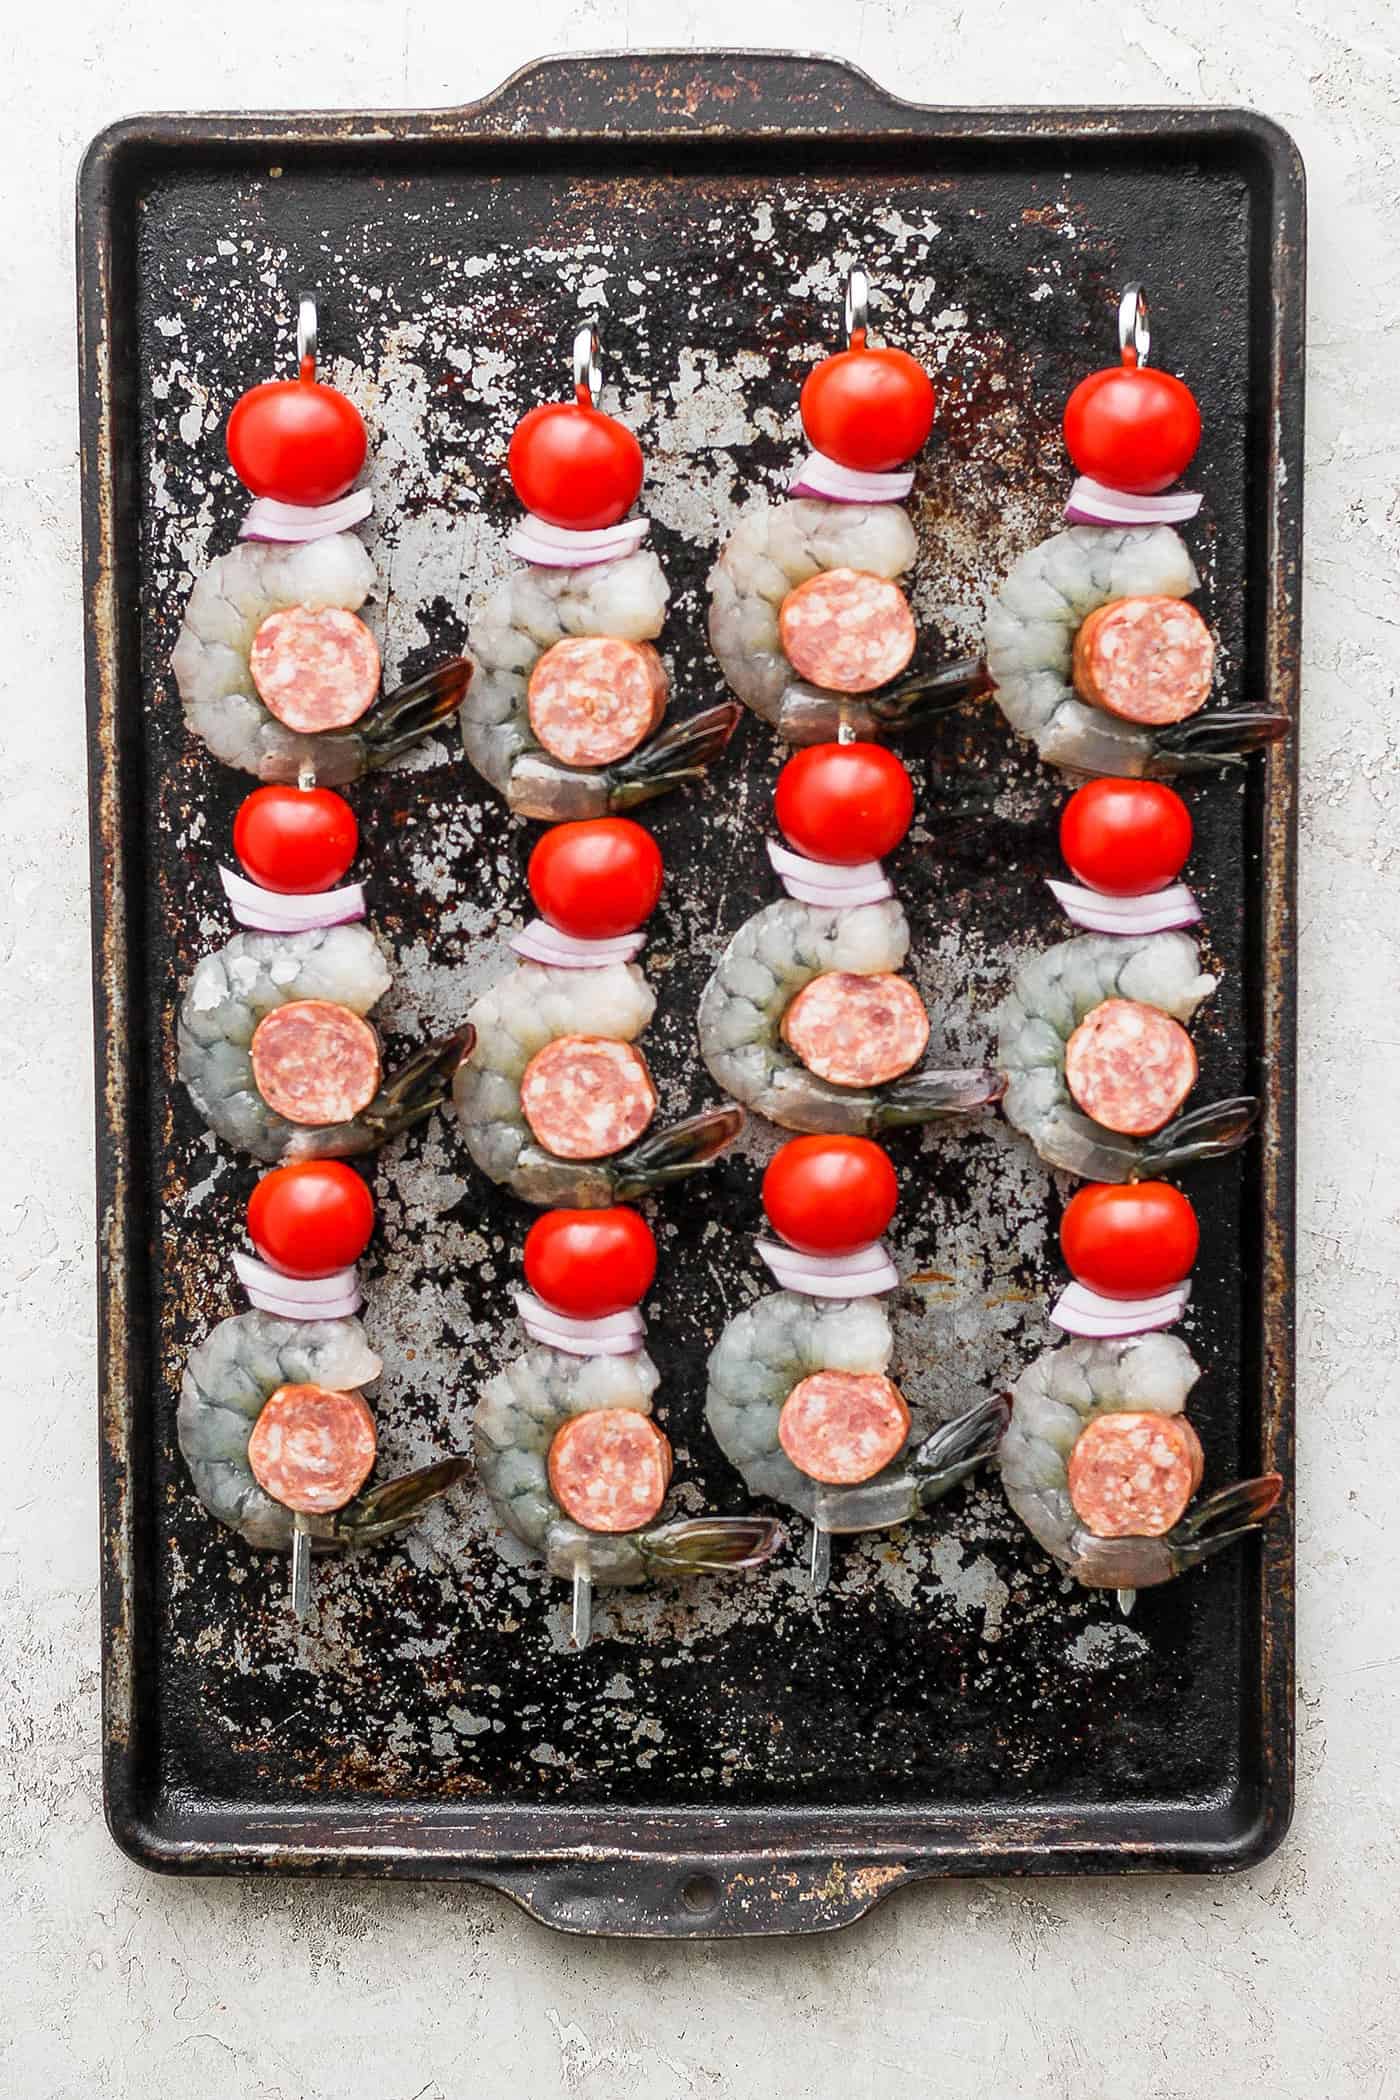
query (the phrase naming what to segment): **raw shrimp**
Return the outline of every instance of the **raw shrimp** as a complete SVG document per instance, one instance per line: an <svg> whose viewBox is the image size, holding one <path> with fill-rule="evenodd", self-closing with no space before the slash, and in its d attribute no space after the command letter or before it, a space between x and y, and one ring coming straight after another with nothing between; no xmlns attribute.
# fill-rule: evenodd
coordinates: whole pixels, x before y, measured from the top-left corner
<svg viewBox="0 0 1400 2100"><path fill-rule="evenodd" d="M452 659L380 700L351 727L306 734L292 730L271 714L258 695L249 663L254 636L268 615L295 607L356 612L371 593L375 576L368 551L354 533L342 532L297 544L245 540L211 564L194 586L171 661L188 726L220 760L268 782L316 781L327 786L341 786L392 760L455 712L468 688L473 666L465 659Z"/></svg>
<svg viewBox="0 0 1400 2100"><path fill-rule="evenodd" d="M273 1392L286 1385L311 1385L337 1392L355 1392L379 1376L381 1360L368 1346L358 1319L294 1322L256 1310L224 1319L188 1356L183 1376L177 1422L179 1444L201 1501L209 1512L256 1548L288 1548L293 1540L293 1513L259 1487L249 1463L248 1446L256 1421ZM469 1459L459 1455L360 1493L340 1511L302 1519L316 1549L324 1551L376 1542L414 1520L421 1509L460 1480L471 1469Z"/></svg>
<svg viewBox="0 0 1400 2100"><path fill-rule="evenodd" d="M1100 1537L1084 1529L1070 1500L1069 1457L1088 1422L1107 1413L1180 1415L1201 1372L1183 1341L1171 1335L1149 1334L1120 1340L1080 1340L1042 1353L1023 1371L1012 1389L1012 1413L997 1457L1009 1503L1043 1548L1082 1585L1118 1589L1126 1609L1135 1590L1156 1585L1198 1564L1259 1525L1276 1503L1282 1483L1277 1473L1234 1484L1209 1496L1163 1536Z"/></svg>
<svg viewBox="0 0 1400 2100"><path fill-rule="evenodd" d="M522 1108L521 1079L533 1056L560 1037L577 1034L628 1043L641 1034L652 1018L656 997L637 965L617 962L602 968L566 969L527 961L505 974L469 1011L476 1033L474 1050L460 1065L453 1084L454 1103L471 1156L485 1174L527 1203L543 1206L607 1207L704 1167L736 1136L743 1123L742 1112L732 1107L707 1111L665 1131L649 1133L622 1153L596 1160L561 1159L536 1141Z"/></svg>
<svg viewBox="0 0 1400 2100"><path fill-rule="evenodd" d="M785 1291L764 1295L728 1322L709 1358L706 1417L715 1439L754 1495L775 1499L811 1518L819 1516L823 1531L848 1532L880 1528L913 1518L931 1506L992 1453L1006 1423L1005 1401L983 1402L937 1430L920 1447L906 1450L880 1472L853 1487L825 1487L798 1469L780 1445L779 1425L786 1399L803 1379L822 1371L885 1375L893 1354L893 1337L887 1314L877 1299L821 1300Z"/></svg>
<svg viewBox="0 0 1400 2100"><path fill-rule="evenodd" d="M626 757L610 765L582 770L562 763L540 745L531 726L527 694L530 675L545 652L566 637L603 637L648 643L662 632L669 590L655 553L640 549L622 558L582 568L550 568L531 563L517 568L490 593L473 620L470 639L477 669L460 714L467 758L517 814L549 822L595 817L632 808L700 775L725 746L738 720L738 710L728 702L654 733Z"/></svg>
<svg viewBox="0 0 1400 2100"><path fill-rule="evenodd" d="M1259 1105L1252 1097L1235 1097L1185 1113L1146 1139L1126 1137L1093 1121L1074 1104L1065 1077L1066 1042L1086 1016L1105 1001L1122 998L1156 1008L1185 1025L1216 982L1200 970L1196 944L1186 933L1171 931L1135 936L1083 934L1053 946L1024 963L1001 1010L997 1063L1008 1078L1003 1106L1009 1122L1028 1137L1048 1165L1097 1181L1122 1182L1151 1177L1194 1160L1218 1156L1236 1149L1251 1135Z"/></svg>
<svg viewBox="0 0 1400 2100"><path fill-rule="evenodd" d="M1167 525L1145 527L1074 526L1057 533L1020 556L988 610L985 659L1001 708L1014 729L1035 743L1043 760L1073 774L1168 777L1230 761L1283 733L1287 719L1268 710L1212 710L1161 729L1137 725L1087 702L1077 694L1071 680L1074 638L1082 623L1102 606L1124 597L1186 598L1200 582L1183 540Z"/></svg>
<svg viewBox="0 0 1400 2100"><path fill-rule="evenodd" d="M851 697L804 683L783 651L778 622L783 601L794 588L825 570L850 569L893 581L910 568L918 548L909 515L896 502L861 505L800 498L760 503L739 521L710 574L709 638L726 680L740 699L791 742L801 744L833 740L844 728L859 736L878 736L989 688L982 666L966 661L906 685Z"/></svg>
<svg viewBox="0 0 1400 2100"><path fill-rule="evenodd" d="M899 972L909 948L909 925L897 899L839 908L812 905L790 897L769 904L741 925L730 941L701 998L698 1020L701 1053L716 1083L745 1106L786 1128L808 1132L868 1133L945 1114L963 1113L998 1099L1004 1082L993 1071L917 1072L877 1087L851 1087L822 1080L802 1065L780 1036L784 1014L800 991L817 976L834 971L862 975Z"/></svg>
<svg viewBox="0 0 1400 2100"><path fill-rule="evenodd" d="M649 1416L659 1373L644 1350L621 1356L575 1356L546 1347L534 1347L486 1384L474 1416L474 1445L479 1476L498 1515L512 1533L544 1558L549 1574L569 1578L583 1573L595 1584L635 1585L649 1578L744 1570L762 1565L783 1541L782 1527L769 1518L703 1518L681 1520L632 1533L591 1532L568 1518L550 1489L548 1455L556 1434L570 1418L595 1409L632 1409Z"/></svg>
<svg viewBox="0 0 1400 2100"><path fill-rule="evenodd" d="M428 1046L381 1084L376 1095L353 1121L320 1127L291 1123L268 1106L255 1085L251 1044L256 1027L271 1010L293 1001L326 1001L363 1017L389 989L390 975L381 944L366 925L353 923L286 934L242 932L199 963L186 990L178 1020L178 1070L197 1108L216 1135L262 1161L281 1162L314 1157L347 1157L368 1152L429 1113L445 1099L451 1075L475 1038L469 1025Z"/></svg>

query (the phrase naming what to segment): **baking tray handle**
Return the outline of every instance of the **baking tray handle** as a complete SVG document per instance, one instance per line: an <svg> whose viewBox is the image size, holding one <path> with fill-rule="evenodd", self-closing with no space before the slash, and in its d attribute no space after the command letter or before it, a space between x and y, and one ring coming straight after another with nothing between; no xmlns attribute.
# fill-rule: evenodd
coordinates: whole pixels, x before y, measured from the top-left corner
<svg viewBox="0 0 1400 2100"><path fill-rule="evenodd" d="M899 1861L860 1864L831 1854L796 1857L575 1857L537 1862L489 1878L538 1921L564 1932L654 1938L717 1937L795 1934L833 1930L846 1926L918 1874L913 1862Z"/></svg>

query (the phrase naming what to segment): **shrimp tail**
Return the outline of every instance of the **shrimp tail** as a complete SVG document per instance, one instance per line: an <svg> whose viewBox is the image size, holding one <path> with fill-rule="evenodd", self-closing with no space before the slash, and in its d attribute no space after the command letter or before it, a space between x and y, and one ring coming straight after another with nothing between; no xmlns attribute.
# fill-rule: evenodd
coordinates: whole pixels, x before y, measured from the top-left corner
<svg viewBox="0 0 1400 2100"><path fill-rule="evenodd" d="M346 1157L374 1151L395 1136L427 1117L446 1101L456 1069L470 1053L476 1040L476 1029L467 1022L451 1034L425 1046L384 1081L375 1097L353 1122L298 1132L287 1152L287 1158Z"/></svg>
<svg viewBox="0 0 1400 2100"><path fill-rule="evenodd" d="M941 1425L915 1452L908 1463L917 1480L918 1503L921 1509L930 1507L995 1453L1011 1420L1012 1398L1009 1392L1003 1392L980 1401L960 1415Z"/></svg>
<svg viewBox="0 0 1400 2100"><path fill-rule="evenodd" d="M445 661L427 673L382 697L357 726L364 748L366 770L380 769L422 740L432 730L458 712L476 669L471 658L458 656Z"/></svg>
<svg viewBox="0 0 1400 2100"><path fill-rule="evenodd" d="M874 1130L924 1123L939 1117L962 1115L998 1102L1006 1089L1006 1075L984 1067L960 1071L920 1071L880 1089L870 1122Z"/></svg>
<svg viewBox="0 0 1400 2100"><path fill-rule="evenodd" d="M638 806L688 782L700 779L708 766L721 756L744 712L739 702L725 701L671 726L610 770L609 807L615 812Z"/></svg>
<svg viewBox="0 0 1400 2100"><path fill-rule="evenodd" d="M1282 1494L1282 1476L1271 1473L1225 1487L1207 1498L1177 1524L1167 1538L1176 1570L1184 1571L1197 1566L1261 1526L1275 1508Z"/></svg>
<svg viewBox="0 0 1400 2100"><path fill-rule="evenodd" d="M777 1519L756 1517L703 1517L678 1520L642 1534L635 1541L651 1573L680 1576L750 1570L764 1565L786 1542L786 1529Z"/></svg>
<svg viewBox="0 0 1400 2100"><path fill-rule="evenodd" d="M1148 771L1156 778L1223 767L1240 766L1250 753L1282 739L1293 727L1290 716L1275 710L1242 708L1206 712L1157 731L1154 738L1154 755Z"/></svg>
<svg viewBox="0 0 1400 2100"><path fill-rule="evenodd" d="M868 695L865 703L875 724L882 730L895 731L916 728L971 701L980 700L995 691L995 684L982 657L964 657L897 686Z"/></svg>
<svg viewBox="0 0 1400 2100"><path fill-rule="evenodd" d="M458 1454L383 1483L366 1492L317 1526L313 1521L312 1534L318 1543L356 1547L377 1543L411 1524L428 1504L437 1499L470 1474L473 1462L467 1455Z"/></svg>
<svg viewBox="0 0 1400 2100"><path fill-rule="evenodd" d="M1225 1156L1239 1149L1254 1132L1262 1109L1257 1097L1236 1096L1214 1104L1206 1104L1180 1116L1143 1142L1130 1179L1148 1179L1191 1163Z"/></svg>
<svg viewBox="0 0 1400 2100"><path fill-rule="evenodd" d="M709 1165L737 1138L747 1119L745 1111L734 1103L704 1111L665 1130L649 1134L617 1159L614 1183L614 1200L626 1202L648 1191L683 1178Z"/></svg>

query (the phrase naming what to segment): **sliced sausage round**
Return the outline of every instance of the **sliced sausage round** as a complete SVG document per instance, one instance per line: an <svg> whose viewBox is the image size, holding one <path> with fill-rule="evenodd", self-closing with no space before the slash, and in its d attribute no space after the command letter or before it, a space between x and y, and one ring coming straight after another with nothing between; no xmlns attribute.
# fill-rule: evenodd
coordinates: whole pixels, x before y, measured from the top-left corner
<svg viewBox="0 0 1400 2100"><path fill-rule="evenodd" d="M527 707L532 730L543 748L565 765L586 768L609 765L637 748L659 724L666 706L668 684L664 663L652 645L607 637L566 637L548 649L538 660L527 684Z"/></svg>
<svg viewBox="0 0 1400 2100"><path fill-rule="evenodd" d="M791 1462L805 1475L827 1485L851 1485L870 1479L892 1461L904 1447L910 1430L910 1412L897 1386L882 1374L821 1371L804 1378L789 1394L779 1415L779 1442Z"/></svg>
<svg viewBox="0 0 1400 2100"><path fill-rule="evenodd" d="M911 659L916 643L916 629L908 601L897 584L872 573L837 567L812 577L786 594L779 611L780 638L785 655L800 676L822 689L854 694L873 691L899 674Z"/></svg>
<svg viewBox="0 0 1400 2100"><path fill-rule="evenodd" d="M250 1047L253 1075L259 1094L270 1109L294 1124L323 1127L352 1120L374 1098L382 1081L379 1041L371 1025L350 1009L330 1001L308 1000L288 1002L270 1011L255 1028Z"/></svg>
<svg viewBox="0 0 1400 2100"><path fill-rule="evenodd" d="M296 606L269 615L258 627L250 649L250 672L257 691L268 711L293 731L310 734L351 726L370 708L379 690L381 667L379 647L365 623L345 609Z"/></svg>
<svg viewBox="0 0 1400 2100"><path fill-rule="evenodd" d="M1144 596L1113 600L1090 614L1078 629L1073 646L1073 684L1083 699L1121 718L1142 726L1160 726L1180 721L1196 713L1209 698L1214 672L1214 642L1206 623L1195 607L1183 600L1164 596Z"/></svg>
<svg viewBox="0 0 1400 2100"><path fill-rule="evenodd" d="M781 1035L806 1068L835 1085L862 1087L879 1085L909 1071L921 1058L929 1037L929 1021L918 991L908 980L893 974L829 972L812 979L788 1005L781 1024Z"/></svg>
<svg viewBox="0 0 1400 2100"><path fill-rule="evenodd" d="M633 1531L652 1521L664 1503L672 1472L672 1452L668 1439L652 1419L632 1408L597 1409L571 1417L553 1437L547 1462L550 1490L568 1518L590 1531L613 1534Z"/></svg>
<svg viewBox="0 0 1400 2100"><path fill-rule="evenodd" d="M1097 1537L1164 1536L1179 1521L1201 1481L1204 1460L1199 1438L1184 1416L1145 1412L1114 1412L1094 1416L1076 1441L1068 1459L1068 1485L1071 1505L1086 1529Z"/></svg>
<svg viewBox="0 0 1400 2100"><path fill-rule="evenodd" d="M1093 1009L1071 1035L1065 1049L1065 1079L1071 1095L1087 1116L1109 1130L1140 1137L1157 1131L1169 1122L1196 1082L1198 1065L1194 1047L1183 1025L1154 1006L1113 997Z"/></svg>
<svg viewBox="0 0 1400 2100"><path fill-rule="evenodd" d="M359 1490L374 1466L377 1440L373 1417L361 1393L290 1383L274 1390L256 1419L248 1444L248 1464L259 1485L275 1500L296 1512L326 1514L345 1506Z"/></svg>
<svg viewBox="0 0 1400 2100"><path fill-rule="evenodd" d="M657 1104L655 1088L644 1057L631 1044L609 1038L575 1034L556 1037L530 1060L522 1076L520 1090L522 1112L540 1146L557 1157L573 1160L596 1160L620 1151L640 1137L653 1118Z"/></svg>

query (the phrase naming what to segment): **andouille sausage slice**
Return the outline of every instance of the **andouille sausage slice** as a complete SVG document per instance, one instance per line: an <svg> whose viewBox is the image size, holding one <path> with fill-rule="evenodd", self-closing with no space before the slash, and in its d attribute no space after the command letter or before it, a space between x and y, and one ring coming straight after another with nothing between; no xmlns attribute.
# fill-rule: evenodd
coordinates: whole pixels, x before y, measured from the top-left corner
<svg viewBox="0 0 1400 2100"><path fill-rule="evenodd" d="M557 1502L572 1520L590 1531L613 1534L633 1531L654 1520L665 1500L672 1472L672 1452L668 1439L651 1418L633 1409L598 1409L571 1417L553 1437L547 1460L549 1485Z"/></svg>
<svg viewBox="0 0 1400 2100"><path fill-rule="evenodd" d="M781 1036L808 1070L833 1084L864 1087L882 1084L910 1070L923 1054L929 1035L929 1020L917 989L906 979L894 975L827 972L811 980L788 1005L781 1024Z"/></svg>
<svg viewBox="0 0 1400 2100"><path fill-rule="evenodd" d="M779 633L784 653L799 675L821 689L861 694L882 686L905 668L914 652L917 632L908 602L898 585L875 574L837 567L809 578L786 595L779 610Z"/></svg>
<svg viewBox="0 0 1400 2100"><path fill-rule="evenodd" d="M250 649L250 672L258 693L271 714L295 732L311 734L351 726L370 708L380 687L381 663L379 648L369 628L353 614L341 608L314 609L296 606L269 615L258 627Z"/></svg>
<svg viewBox="0 0 1400 2100"><path fill-rule="evenodd" d="M541 655L528 680L527 705L530 723L541 746L562 763L586 769L611 764L637 748L658 725L665 711L668 687L666 671L658 652L648 644L607 637L566 637Z"/></svg>
<svg viewBox="0 0 1400 2100"><path fill-rule="evenodd" d="M640 1137L654 1117L658 1097L645 1059L631 1044L608 1038L576 1034L556 1037L530 1060L522 1076L520 1089L522 1112L540 1146L557 1157L573 1160L599 1159L620 1151Z"/></svg>
<svg viewBox="0 0 1400 2100"><path fill-rule="evenodd" d="M248 1444L248 1463L257 1483L275 1500L292 1510L310 1514L326 1514L345 1506L358 1491L374 1466L377 1442L373 1416L359 1392L328 1389L308 1384L289 1384L277 1388L268 1398L253 1427Z"/></svg>
<svg viewBox="0 0 1400 2100"><path fill-rule="evenodd" d="M1143 726L1163 726L1196 714L1210 695L1214 669L1214 642L1206 623L1195 607L1183 600L1164 596L1144 596L1113 600L1090 614L1078 629L1073 646L1072 672L1074 687L1084 699L1121 718Z"/></svg>
<svg viewBox="0 0 1400 2100"><path fill-rule="evenodd" d="M1156 1007L1114 997L1093 1008L1068 1040L1065 1053L1065 1080L1071 1094L1083 1112L1104 1127L1124 1135L1143 1136L1159 1130L1171 1119L1196 1082L1198 1063L1192 1040L1180 1023Z"/></svg>
<svg viewBox="0 0 1400 2100"><path fill-rule="evenodd" d="M910 1430L910 1412L897 1386L882 1374L821 1371L804 1378L789 1394L779 1415L779 1442L792 1463L805 1475L827 1485L853 1485L871 1478L893 1460L905 1446Z"/></svg>
<svg viewBox="0 0 1400 2100"><path fill-rule="evenodd" d="M255 1028L250 1047L254 1081L267 1106L292 1123L318 1127L350 1121L376 1096L382 1075L379 1041L371 1025L350 1009L330 1001L308 1000L290 1002L271 1010Z"/></svg>
<svg viewBox="0 0 1400 2100"><path fill-rule="evenodd" d="M1086 1529L1097 1537L1163 1536L1179 1521L1200 1483L1205 1460L1197 1434L1184 1416L1145 1412L1114 1412L1094 1416L1076 1441L1068 1459L1068 1485L1071 1504Z"/></svg>

